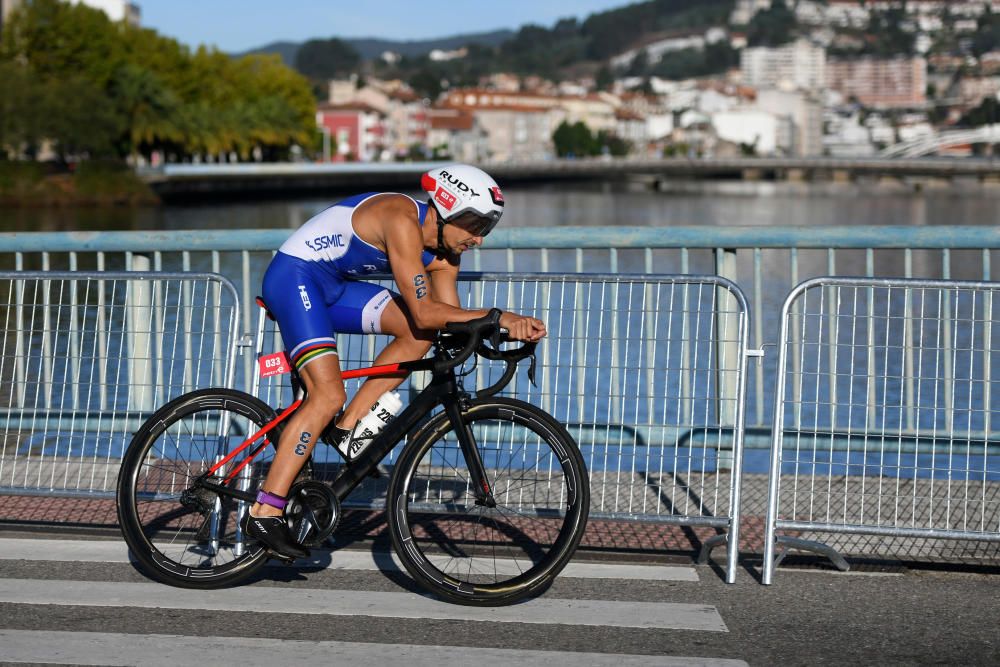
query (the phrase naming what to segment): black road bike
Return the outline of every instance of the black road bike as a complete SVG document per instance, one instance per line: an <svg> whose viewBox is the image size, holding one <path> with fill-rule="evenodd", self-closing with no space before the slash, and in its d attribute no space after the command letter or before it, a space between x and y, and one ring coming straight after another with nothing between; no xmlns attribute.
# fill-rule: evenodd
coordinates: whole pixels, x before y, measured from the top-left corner
<svg viewBox="0 0 1000 667"><path fill-rule="evenodd" d="M342 503L368 476L377 476L381 463L399 442L406 440L391 470L385 506L392 549L420 587L446 600L467 605L506 605L543 592L571 558L587 525L590 491L585 463L573 438L553 416L524 401L494 396L511 381L521 360L530 359L529 377L534 378L534 343L508 348L498 324L500 310L481 318L449 326L436 337L433 355L425 359L343 372L344 378L430 371L430 383L355 459L338 466L330 484L313 478L308 464L290 492L286 515L301 544L319 546L336 530ZM169 402L153 414L136 433L124 456L117 489L118 518L124 538L141 567L154 579L176 586L207 589L229 586L246 579L266 563L270 553L241 533L240 520L254 500L285 422L298 408L305 394L293 373L296 401L277 411L250 394L222 388L194 391ZM474 354L505 363L503 375L495 384L472 394L465 391L456 370Z"/></svg>

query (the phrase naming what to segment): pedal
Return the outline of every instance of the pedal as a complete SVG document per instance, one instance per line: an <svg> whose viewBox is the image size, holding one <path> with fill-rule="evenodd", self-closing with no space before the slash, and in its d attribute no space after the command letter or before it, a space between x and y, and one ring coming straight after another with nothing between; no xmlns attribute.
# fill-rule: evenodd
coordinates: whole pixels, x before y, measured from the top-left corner
<svg viewBox="0 0 1000 667"><path fill-rule="evenodd" d="M273 559L278 561L287 566L291 566L295 563L295 558L283 555L273 551L267 549L267 554Z"/></svg>

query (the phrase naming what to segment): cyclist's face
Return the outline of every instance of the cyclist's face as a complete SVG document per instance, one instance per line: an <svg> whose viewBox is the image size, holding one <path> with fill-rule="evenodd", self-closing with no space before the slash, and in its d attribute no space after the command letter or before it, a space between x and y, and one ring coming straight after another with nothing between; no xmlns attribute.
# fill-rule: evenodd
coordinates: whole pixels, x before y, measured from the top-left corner
<svg viewBox="0 0 1000 667"><path fill-rule="evenodd" d="M450 224L445 226L444 235L445 245L453 252L460 254L467 250L480 246L483 241L483 237L474 235L470 232L459 225Z"/></svg>
<svg viewBox="0 0 1000 667"><path fill-rule="evenodd" d="M458 218L454 223L474 236L481 237L487 236L497 222L493 220L470 212Z"/></svg>

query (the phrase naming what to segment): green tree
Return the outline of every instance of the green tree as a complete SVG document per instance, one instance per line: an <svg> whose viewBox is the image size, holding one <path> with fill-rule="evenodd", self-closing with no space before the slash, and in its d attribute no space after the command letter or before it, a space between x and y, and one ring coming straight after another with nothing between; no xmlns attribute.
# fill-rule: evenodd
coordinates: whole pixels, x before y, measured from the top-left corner
<svg viewBox="0 0 1000 667"><path fill-rule="evenodd" d="M709 44L703 49L690 48L672 52L651 68L653 74L663 78L676 80L709 75L723 72L739 63L739 52L731 47L728 43L719 42L714 44Z"/></svg>
<svg viewBox="0 0 1000 667"><path fill-rule="evenodd" d="M596 155L600 153L601 145L586 124L579 120L573 124L563 121L554 132L552 137L558 157L583 157Z"/></svg>
<svg viewBox="0 0 1000 667"><path fill-rule="evenodd" d="M15 157L23 151L32 154L45 136L43 127L45 95L34 74L29 67L10 61L0 61L0 156Z"/></svg>
<svg viewBox="0 0 1000 667"><path fill-rule="evenodd" d="M994 97L985 97L978 106L966 112L959 120L958 125L965 127L976 127L1000 123L1000 102Z"/></svg>
<svg viewBox="0 0 1000 667"><path fill-rule="evenodd" d="M884 10L871 10L869 25L866 31L867 38L864 53L885 57L889 57L914 54L915 50L916 34L903 29L907 19L905 1Z"/></svg>
<svg viewBox="0 0 1000 667"><path fill-rule="evenodd" d="M627 76L637 76L642 77L648 74L650 66L650 57L646 48L639 49L626 70Z"/></svg>
<svg viewBox="0 0 1000 667"><path fill-rule="evenodd" d="M410 86L419 94L429 99L434 100L440 95L443 89L442 80L441 76L428 64L415 72L409 79Z"/></svg>
<svg viewBox="0 0 1000 667"><path fill-rule="evenodd" d="M296 69L307 77L318 79L328 79L340 77L356 71L360 62L360 56L350 45L343 41L335 38L324 40L311 40L302 45L296 54L295 63Z"/></svg>
<svg viewBox="0 0 1000 667"><path fill-rule="evenodd" d="M610 69L607 65L602 65L598 70L595 77L595 87L599 90L608 90L614 82L614 76Z"/></svg>
<svg viewBox="0 0 1000 667"><path fill-rule="evenodd" d="M783 0L772 0L772 4L768 9L757 12L752 18L747 30L747 41L749 46L760 46L775 47L788 43L795 38L796 22L793 10L787 6Z"/></svg>
<svg viewBox="0 0 1000 667"><path fill-rule="evenodd" d="M972 52L978 57L985 53L992 51L1000 47L1000 14L994 13L989 3L984 4L984 10L978 20L976 34L974 35L971 47Z"/></svg>
<svg viewBox="0 0 1000 667"><path fill-rule="evenodd" d="M616 157L627 156L631 149L631 143L610 132L602 130L598 132L595 142L600 153L606 153Z"/></svg>
<svg viewBox="0 0 1000 667"><path fill-rule="evenodd" d="M118 155L116 145L125 127L125 120L108 96L90 80L79 76L61 80L52 80L45 88L45 137L54 142L55 148L65 162L74 157L106 158Z"/></svg>
<svg viewBox="0 0 1000 667"><path fill-rule="evenodd" d="M129 63L121 66L115 74L110 87L111 93L126 121L127 127L124 138L127 152L134 156L169 142L183 141L183 133L177 122L177 113L180 105L177 96L161 82L156 73L137 65Z"/></svg>
<svg viewBox="0 0 1000 667"><path fill-rule="evenodd" d="M119 26L111 22L103 12L84 5L52 0L28 0L9 17L9 24L5 25L0 57L29 63L41 80L71 76L81 76L92 81L100 87L106 86L119 66L124 62L125 54Z"/></svg>

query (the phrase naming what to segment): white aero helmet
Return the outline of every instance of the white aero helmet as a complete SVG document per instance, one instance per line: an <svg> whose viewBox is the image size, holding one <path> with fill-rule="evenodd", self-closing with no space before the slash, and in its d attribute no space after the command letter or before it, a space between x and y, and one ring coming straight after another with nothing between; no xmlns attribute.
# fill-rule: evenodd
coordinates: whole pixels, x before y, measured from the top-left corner
<svg viewBox="0 0 1000 667"><path fill-rule="evenodd" d="M485 236L497 225L503 213L504 199L501 191L495 180L482 170L466 164L456 164L434 169L424 174L421 180L421 187L430 197L429 201L436 209L441 221L453 221L466 213L475 213L474 221L468 225L469 231L478 236Z"/></svg>

